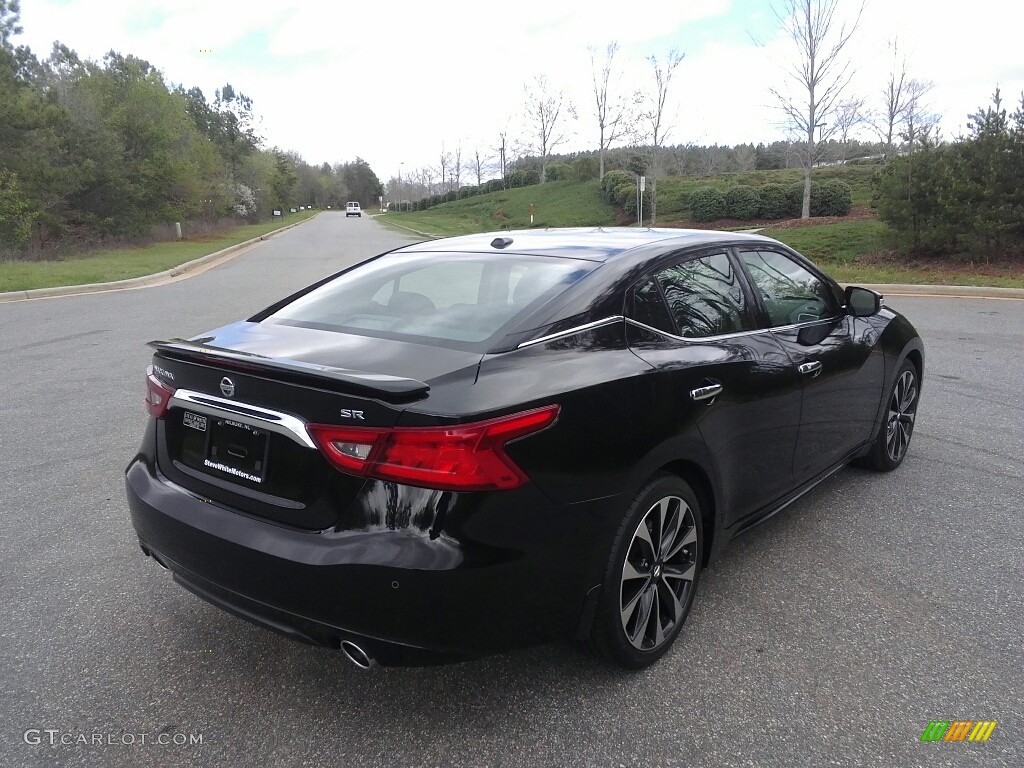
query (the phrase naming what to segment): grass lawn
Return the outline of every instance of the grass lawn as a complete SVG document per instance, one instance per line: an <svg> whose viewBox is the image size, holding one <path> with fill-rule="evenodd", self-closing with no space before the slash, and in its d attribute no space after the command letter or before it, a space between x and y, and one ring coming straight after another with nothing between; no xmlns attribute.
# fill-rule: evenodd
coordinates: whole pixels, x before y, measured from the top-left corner
<svg viewBox="0 0 1024 768"><path fill-rule="evenodd" d="M776 230L767 229L761 233L783 242L819 264L834 278L843 283L963 285L1024 288L1024 267L1011 264L985 264L952 258L933 260L903 261L896 258L891 237L885 224L875 219L860 220Z"/></svg>
<svg viewBox="0 0 1024 768"><path fill-rule="evenodd" d="M781 241L816 262L849 262L864 255L882 252L892 247L887 226L876 219L862 220L775 230L768 227L759 233Z"/></svg>
<svg viewBox="0 0 1024 768"><path fill-rule="evenodd" d="M240 226L212 236L177 242L163 242L136 248L103 251L57 261L0 261L0 292L15 291L113 281L153 274L267 233L286 225L307 219L319 212L311 210L289 215L282 220L274 220L257 224Z"/></svg>

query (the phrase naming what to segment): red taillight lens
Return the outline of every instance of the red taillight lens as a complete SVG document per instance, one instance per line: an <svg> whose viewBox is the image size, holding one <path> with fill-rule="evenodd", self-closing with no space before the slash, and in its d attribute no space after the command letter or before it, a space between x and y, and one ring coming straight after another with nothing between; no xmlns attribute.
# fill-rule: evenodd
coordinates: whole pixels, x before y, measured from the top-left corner
<svg viewBox="0 0 1024 768"><path fill-rule="evenodd" d="M174 393L174 389L167 386L155 377L151 366L147 370L147 388L145 400L148 412L155 418L162 418L166 412L170 398Z"/></svg>
<svg viewBox="0 0 1024 768"><path fill-rule="evenodd" d="M504 451L505 443L546 428L555 421L560 406L553 405L486 421L450 427L377 429L340 427L329 425L308 425L309 432L330 462L343 472L443 490L472 491L511 489L526 483L529 479Z"/></svg>

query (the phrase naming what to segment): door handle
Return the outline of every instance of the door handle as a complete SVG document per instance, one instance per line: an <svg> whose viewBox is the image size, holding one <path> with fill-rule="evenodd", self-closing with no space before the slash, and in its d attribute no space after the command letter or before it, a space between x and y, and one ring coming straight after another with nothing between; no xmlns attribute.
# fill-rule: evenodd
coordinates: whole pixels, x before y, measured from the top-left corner
<svg viewBox="0 0 1024 768"><path fill-rule="evenodd" d="M820 374L822 369L822 363L819 361L810 361L799 365L798 370L801 374L810 375L814 378Z"/></svg>
<svg viewBox="0 0 1024 768"><path fill-rule="evenodd" d="M692 389L690 393L692 400L697 401L713 400L716 397L723 391L723 387L720 383L715 383Z"/></svg>

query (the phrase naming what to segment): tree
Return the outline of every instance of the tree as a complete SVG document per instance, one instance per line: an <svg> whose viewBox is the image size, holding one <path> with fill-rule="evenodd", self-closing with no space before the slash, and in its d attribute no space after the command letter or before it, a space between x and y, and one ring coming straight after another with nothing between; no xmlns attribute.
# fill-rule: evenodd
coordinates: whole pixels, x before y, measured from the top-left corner
<svg viewBox="0 0 1024 768"><path fill-rule="evenodd" d="M937 124L939 117L929 111L925 102L924 98L933 86L932 81L920 81L912 78L906 85L905 107L902 116L901 130L899 134L900 138L907 142L907 148L909 152L913 152L914 148L929 136Z"/></svg>
<svg viewBox="0 0 1024 768"><path fill-rule="evenodd" d="M561 90L554 91L544 74L534 77L534 82L525 86L526 99L525 114L528 122L529 142L529 151L540 158L540 183L544 183L549 157L553 149L567 141L567 134L563 131L564 119L563 111L571 115L573 111L572 105Z"/></svg>
<svg viewBox="0 0 1024 768"><path fill-rule="evenodd" d="M228 83L222 88L215 91L215 99L213 107L217 114L215 137L211 136L220 146L233 175L237 173L238 166L241 159L256 150L262 140L256 134L252 100L242 93L237 91Z"/></svg>
<svg viewBox="0 0 1024 768"><path fill-rule="evenodd" d="M272 151L275 161L274 175L271 181L271 188L273 200L276 206L280 206L282 210L291 206L294 201L294 189L298 181L298 177L293 160L287 153L275 147Z"/></svg>
<svg viewBox="0 0 1024 768"><path fill-rule="evenodd" d="M674 72L683 59L685 54L673 48L662 61L655 55L649 56L647 60L651 66L655 87L650 93L644 114L649 130L648 134L651 150L651 159L650 164L652 180L650 199L651 209L651 225L656 224L657 204L657 178L660 165L660 148L671 128L666 123L667 116L665 110L669 86Z"/></svg>
<svg viewBox="0 0 1024 768"><path fill-rule="evenodd" d="M17 35L21 34L23 30L19 24L20 18L20 5L19 0L0 0L0 48L7 49L13 53L13 47L10 43L10 38Z"/></svg>
<svg viewBox="0 0 1024 768"><path fill-rule="evenodd" d="M459 189L461 185L461 178L463 171L461 142L460 142L452 156L452 188Z"/></svg>
<svg viewBox="0 0 1024 768"><path fill-rule="evenodd" d="M930 138L928 130L918 135L916 151L890 160L877 176L873 199L880 219L890 225L910 249L926 253L962 252L980 255L987 261L994 255L1021 258L1020 243L1024 234L1024 194L1019 181L1024 175L1024 95L1017 111L1009 118L997 88L990 105L969 116L969 135L951 144L939 144Z"/></svg>
<svg viewBox="0 0 1024 768"><path fill-rule="evenodd" d="M488 165L488 158L481 155L479 148L475 148L471 160L471 171L475 174L477 187L481 186L483 182L483 176L487 173Z"/></svg>
<svg viewBox="0 0 1024 768"><path fill-rule="evenodd" d="M379 197L383 195L383 186L380 181L367 162L358 156L353 162L345 163L340 174L341 178L348 190L352 200L360 202L364 207L370 207L378 202ZM408 199L410 195L404 194L406 184L403 184L403 197Z"/></svg>
<svg viewBox="0 0 1024 768"><path fill-rule="evenodd" d="M17 177L14 173L0 168L0 249L7 248L18 249L28 241L32 233L32 225L36 217L36 212L32 210L30 203L23 195L19 186Z"/></svg>
<svg viewBox="0 0 1024 768"><path fill-rule="evenodd" d="M834 119L836 137L840 144L840 160L845 163L848 158L850 134L867 121L867 116L865 112L865 103L863 99L851 98L840 102L836 107Z"/></svg>
<svg viewBox="0 0 1024 768"><path fill-rule="evenodd" d="M599 75L596 68L595 49L589 48L595 101L595 114L599 130L599 179L603 179L605 170L605 153L614 143L629 132L627 100L621 95L608 95L613 70L614 58L619 49L618 42L610 42L606 48L604 61Z"/></svg>
<svg viewBox="0 0 1024 768"><path fill-rule="evenodd" d="M863 1L853 22L841 22L835 17L839 0L784 0L782 13L776 10L777 17L796 48L796 59L787 72L798 93L793 96L788 88L770 89L780 106L789 125L801 138L802 144L799 159L804 171L804 191L801 216L806 219L810 217L810 199L813 167L818 158L814 131L819 130L818 142L824 143L836 132L836 125L828 123L852 77L851 61L846 54L846 49L858 26L864 6Z"/></svg>
<svg viewBox="0 0 1024 768"><path fill-rule="evenodd" d="M507 157L509 149L508 145L509 135L507 124L505 130L499 133L499 146L494 149L498 153L500 174L503 182L507 175Z"/></svg>

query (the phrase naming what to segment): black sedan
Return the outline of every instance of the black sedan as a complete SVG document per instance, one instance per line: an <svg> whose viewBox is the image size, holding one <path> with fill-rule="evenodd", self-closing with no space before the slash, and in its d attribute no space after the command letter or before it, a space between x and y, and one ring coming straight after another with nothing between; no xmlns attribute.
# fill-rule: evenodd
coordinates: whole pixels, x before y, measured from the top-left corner
<svg viewBox="0 0 1024 768"><path fill-rule="evenodd" d="M147 380L150 418L141 448L126 471L127 496L142 551L169 570L181 585L225 610L300 640L341 648L357 666L442 662L559 638L576 639L621 666L640 669L661 657L677 638L694 598L701 572L730 539L775 513L852 460L886 472L903 462L912 435L923 375L924 347L913 326L868 289L841 288L803 257L769 237L716 232L648 229L574 229L466 236L406 246L340 272L250 317L190 339L156 342Z"/></svg>

